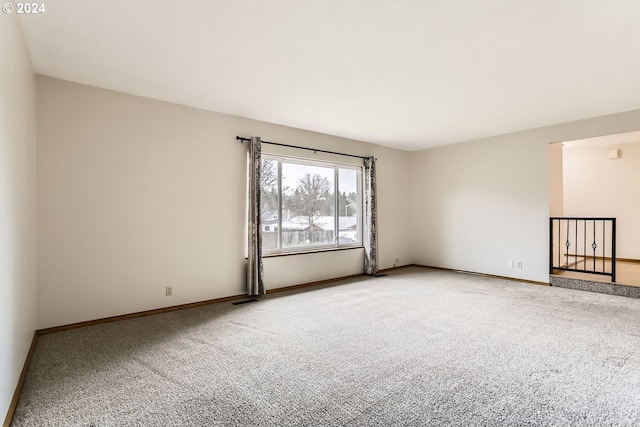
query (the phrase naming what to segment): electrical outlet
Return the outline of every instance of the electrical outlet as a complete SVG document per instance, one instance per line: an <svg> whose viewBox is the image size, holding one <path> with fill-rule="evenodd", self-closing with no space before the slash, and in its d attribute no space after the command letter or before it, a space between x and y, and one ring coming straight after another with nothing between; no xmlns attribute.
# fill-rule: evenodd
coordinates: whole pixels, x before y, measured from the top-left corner
<svg viewBox="0 0 640 427"><path fill-rule="evenodd" d="M172 286L167 286L166 289L166 296L172 296L173 294L173 290Z"/></svg>
<svg viewBox="0 0 640 427"><path fill-rule="evenodd" d="M517 268L522 269L523 267L523 263L522 261L518 261L517 266Z"/></svg>
<svg viewBox="0 0 640 427"><path fill-rule="evenodd" d="M513 268L513 261L511 260L510 259L507 263L507 264L509 268Z"/></svg>

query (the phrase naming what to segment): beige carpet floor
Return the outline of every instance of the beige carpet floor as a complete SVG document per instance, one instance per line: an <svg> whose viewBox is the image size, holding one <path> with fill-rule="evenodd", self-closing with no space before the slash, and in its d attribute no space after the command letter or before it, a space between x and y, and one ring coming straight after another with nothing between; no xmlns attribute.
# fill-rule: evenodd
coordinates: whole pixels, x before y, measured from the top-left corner
<svg viewBox="0 0 640 427"><path fill-rule="evenodd" d="M270 295L259 301L241 305L224 303L58 333L40 337L12 426L524 426L640 426L640 300L430 269L406 268L385 277L354 279L335 285Z"/></svg>

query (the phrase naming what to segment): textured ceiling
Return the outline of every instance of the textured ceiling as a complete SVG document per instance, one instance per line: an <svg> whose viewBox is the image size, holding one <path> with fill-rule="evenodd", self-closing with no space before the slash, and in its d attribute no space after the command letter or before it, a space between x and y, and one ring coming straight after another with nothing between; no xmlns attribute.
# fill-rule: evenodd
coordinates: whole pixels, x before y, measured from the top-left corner
<svg viewBox="0 0 640 427"><path fill-rule="evenodd" d="M640 108L640 2L629 0L475 0L133 0L47 0L45 14L20 16L35 72L76 82L255 119L412 150L453 143L542 126Z"/></svg>

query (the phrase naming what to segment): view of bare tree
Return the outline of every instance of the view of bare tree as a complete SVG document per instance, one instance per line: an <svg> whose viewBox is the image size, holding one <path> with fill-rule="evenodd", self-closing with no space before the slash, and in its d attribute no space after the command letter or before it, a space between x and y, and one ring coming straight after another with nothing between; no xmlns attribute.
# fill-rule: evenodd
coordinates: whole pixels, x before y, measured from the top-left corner
<svg viewBox="0 0 640 427"><path fill-rule="evenodd" d="M329 191L332 187L328 179L317 174L311 174L307 173L302 178L298 179L298 185L293 194L290 205L292 210L296 214L305 218L312 229L316 220L319 216L331 214L329 209L333 204L333 197Z"/></svg>
<svg viewBox="0 0 640 427"><path fill-rule="evenodd" d="M263 191L276 191L277 189L278 172L277 171L277 162L272 160L267 159L263 159L261 163L261 187Z"/></svg>

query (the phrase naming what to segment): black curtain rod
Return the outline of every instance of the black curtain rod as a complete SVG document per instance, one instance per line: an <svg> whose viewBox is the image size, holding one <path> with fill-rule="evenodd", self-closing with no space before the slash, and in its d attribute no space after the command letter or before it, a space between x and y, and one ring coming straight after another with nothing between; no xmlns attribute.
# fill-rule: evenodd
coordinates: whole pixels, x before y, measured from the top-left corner
<svg viewBox="0 0 640 427"><path fill-rule="evenodd" d="M367 156L362 156L343 153L324 150L292 145L273 142L262 140L261 139L261 143L292 148L324 153L345 156L363 159L367 159ZM247 138L236 136L236 140L243 142L247 141L251 141L251 138Z"/></svg>

